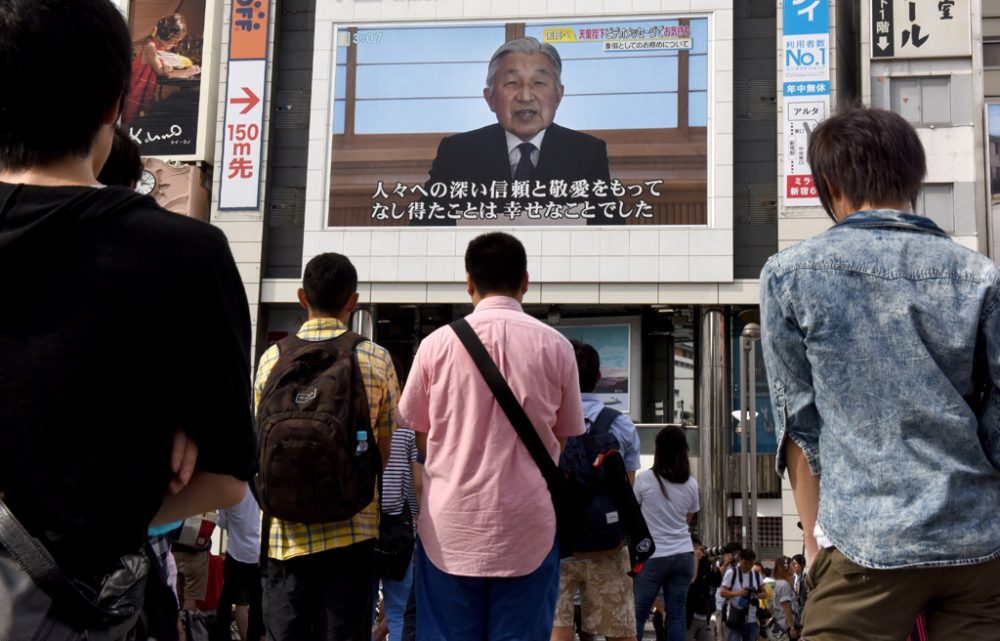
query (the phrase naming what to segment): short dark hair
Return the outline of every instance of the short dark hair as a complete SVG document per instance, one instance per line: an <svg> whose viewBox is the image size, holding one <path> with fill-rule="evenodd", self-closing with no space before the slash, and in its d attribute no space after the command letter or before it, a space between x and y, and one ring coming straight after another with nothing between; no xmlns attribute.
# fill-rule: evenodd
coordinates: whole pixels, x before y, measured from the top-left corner
<svg viewBox="0 0 1000 641"><path fill-rule="evenodd" d="M330 252L317 255L307 263L303 278L303 287L307 301L314 311L332 315L339 314L346 306L350 298L357 290L358 277L356 269L347 257L337 253Z"/></svg>
<svg viewBox="0 0 1000 641"><path fill-rule="evenodd" d="M469 242L465 255L465 268L479 294L503 294L518 293L527 270L527 259L524 247L520 241L512 235L502 232L493 232L480 235Z"/></svg>
<svg viewBox="0 0 1000 641"><path fill-rule="evenodd" d="M127 25L118 9L108 0L0 0L0 158L0 169L18 170L47 164L69 156L84 156L89 152L103 119L116 105L120 106L128 90L130 75L131 41Z"/></svg>
<svg viewBox="0 0 1000 641"><path fill-rule="evenodd" d="M834 218L831 194L827 186L827 181L842 193L855 208L867 202L876 205L905 202L914 207L926 172L925 152L913 127L899 115L885 110L848 106L819 124L810 137L808 148L808 159L821 204L830 216Z"/></svg>
<svg viewBox="0 0 1000 641"><path fill-rule="evenodd" d="M588 393L593 392L599 379L600 367L600 358L596 349L590 345L574 339L570 341L574 349L578 368L580 388L581 392Z"/></svg>
<svg viewBox="0 0 1000 641"><path fill-rule="evenodd" d="M179 40L183 39L187 34L187 29L186 22L183 15L174 13L160 18L157 22L153 31L154 35L160 40L165 41L172 39Z"/></svg>
<svg viewBox="0 0 1000 641"><path fill-rule="evenodd" d="M104 165L97 176L98 181L105 185L119 185L132 188L138 183L143 170L143 166L138 145L131 138L122 128L116 127L110 153Z"/></svg>
<svg viewBox="0 0 1000 641"><path fill-rule="evenodd" d="M753 550L748 548L744 548L739 551L739 556L741 561L744 560L750 561L752 564L756 559L756 554Z"/></svg>

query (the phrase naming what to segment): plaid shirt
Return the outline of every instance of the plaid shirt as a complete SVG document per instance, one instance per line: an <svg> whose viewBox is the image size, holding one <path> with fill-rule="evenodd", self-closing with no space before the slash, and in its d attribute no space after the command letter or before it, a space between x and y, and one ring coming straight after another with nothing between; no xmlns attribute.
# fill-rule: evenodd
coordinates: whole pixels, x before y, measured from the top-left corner
<svg viewBox="0 0 1000 641"><path fill-rule="evenodd" d="M280 560L287 560L295 557L347 546L378 537L378 496L375 500L352 518L342 521L310 525L273 519L271 523L269 557ZM377 440L390 439L394 428L396 406L400 393L398 380L388 350L370 341L364 341L357 346L356 354L367 393L373 431ZM297 334L299 338L309 341L320 341L333 339L348 330L340 320L329 318L316 318L303 324ZM259 404L267 379L278 359L279 354L278 345L272 345L260 359L254 386L255 407Z"/></svg>

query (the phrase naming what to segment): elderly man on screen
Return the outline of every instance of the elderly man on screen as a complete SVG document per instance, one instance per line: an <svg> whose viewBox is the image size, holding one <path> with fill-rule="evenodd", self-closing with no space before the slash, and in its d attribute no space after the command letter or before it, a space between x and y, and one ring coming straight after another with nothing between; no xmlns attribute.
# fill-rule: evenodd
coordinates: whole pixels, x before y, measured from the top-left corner
<svg viewBox="0 0 1000 641"><path fill-rule="evenodd" d="M562 62L557 49L530 36L505 42L493 55L489 64L483 95L498 123L441 139L426 188L430 191L437 182L448 188L444 195L433 194L423 199L428 215L412 224L450 226L461 220L463 224L497 223L502 224L624 224L623 218L606 216L601 207L585 208L582 203L589 197L576 197L553 188L553 181L569 190L573 182L586 181L589 191L599 180L606 187L610 181L606 143L598 138L556 125L553 120L565 91L561 81ZM452 182L468 183L471 189L465 198L452 197ZM530 181L532 191L529 197L514 193L514 181ZM495 188L497 184L507 184L506 197ZM532 216L528 214L528 206L534 203L540 205ZM472 194L471 185L487 191ZM592 206L602 199L589 195ZM550 203L561 206L557 215Z"/></svg>

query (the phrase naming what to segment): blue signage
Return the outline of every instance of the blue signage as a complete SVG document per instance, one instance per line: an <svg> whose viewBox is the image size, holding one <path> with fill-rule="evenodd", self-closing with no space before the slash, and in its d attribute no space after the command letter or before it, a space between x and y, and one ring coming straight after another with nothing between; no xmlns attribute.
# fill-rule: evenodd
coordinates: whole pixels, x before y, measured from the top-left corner
<svg viewBox="0 0 1000 641"><path fill-rule="evenodd" d="M783 9L783 32L785 36L794 35L825 34L829 33L829 15L830 9L828 0L784 0Z"/></svg>
<svg viewBox="0 0 1000 641"><path fill-rule="evenodd" d="M783 86L783 95L786 96L829 96L829 83L824 81L811 81L809 82L786 82Z"/></svg>

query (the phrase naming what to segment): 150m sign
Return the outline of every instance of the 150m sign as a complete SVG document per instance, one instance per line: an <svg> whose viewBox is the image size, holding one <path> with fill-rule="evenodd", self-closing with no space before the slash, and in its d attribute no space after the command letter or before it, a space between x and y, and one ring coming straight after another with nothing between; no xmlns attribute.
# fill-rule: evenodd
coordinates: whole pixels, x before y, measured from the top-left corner
<svg viewBox="0 0 1000 641"><path fill-rule="evenodd" d="M233 0L230 39L230 56L228 70L220 177L219 210L260 210L260 187L262 175L262 138L264 111L264 95L266 76L267 27L270 4L269 0Z"/></svg>

